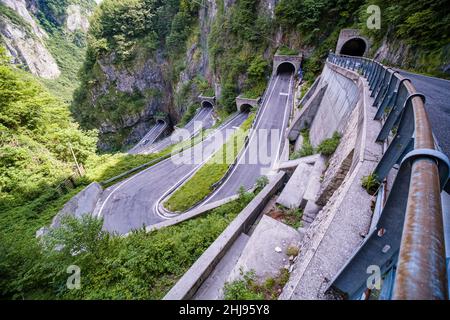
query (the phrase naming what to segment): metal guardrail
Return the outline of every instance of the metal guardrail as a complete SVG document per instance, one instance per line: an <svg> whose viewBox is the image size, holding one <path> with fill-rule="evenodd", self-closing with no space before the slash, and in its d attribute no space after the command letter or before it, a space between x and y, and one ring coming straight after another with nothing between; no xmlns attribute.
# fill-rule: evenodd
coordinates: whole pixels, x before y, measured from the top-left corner
<svg viewBox="0 0 450 320"><path fill-rule="evenodd" d="M344 56L329 53L328 62L356 72L367 79L377 112L374 120L384 120L377 142L387 143L388 147L374 172L379 182L383 183L394 166L400 165L391 191L385 203L381 204L378 220L374 222L365 241L332 282L331 288L345 293L351 298L356 298L367 291L367 266L377 265L383 273L388 274L396 266L392 299L402 300L433 299L448 299L448 291L441 197L441 192L448 182L450 165L447 157L439 151L434 139L432 129L425 108L425 96L417 92L409 79L403 77L396 71L373 60L362 57Z"/></svg>

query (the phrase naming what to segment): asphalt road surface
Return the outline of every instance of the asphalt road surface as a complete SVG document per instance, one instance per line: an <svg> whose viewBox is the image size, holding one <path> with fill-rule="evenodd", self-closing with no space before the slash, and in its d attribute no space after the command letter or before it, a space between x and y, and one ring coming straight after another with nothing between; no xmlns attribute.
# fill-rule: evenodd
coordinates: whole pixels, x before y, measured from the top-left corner
<svg viewBox="0 0 450 320"><path fill-rule="evenodd" d="M128 153L132 154L136 154L140 153L143 149L153 144L161 135L166 129L168 124L161 122L156 123L151 129L141 140L141 141L128 151Z"/></svg>
<svg viewBox="0 0 450 320"><path fill-rule="evenodd" d="M191 175L202 163L192 161L196 152L202 152L205 159L219 149L223 144L223 139L216 139L218 135L229 137L234 129L240 126L249 115L242 112L218 129L202 143L197 145L190 149L183 152L182 156L184 159L183 163L175 162L171 159L163 161L136 175L105 190L100 200L94 213L95 217L100 217L104 219L104 230L120 234L124 234L143 227L153 225L166 219L160 215L154 206L171 190L171 188Z"/></svg>
<svg viewBox="0 0 450 320"><path fill-rule="evenodd" d="M251 189L260 177L269 173L278 160L284 146L285 131L288 125L290 114L292 112L294 77L292 73L284 73L277 76L272 80L268 91L269 95L258 117L258 121L245 151L239 160L234 170L223 184L205 203L212 203L237 194L240 187L244 187L247 190ZM265 143L268 149L261 149ZM254 157L256 152L258 152L258 156Z"/></svg>
<svg viewBox="0 0 450 320"><path fill-rule="evenodd" d="M410 79L415 87L417 91L425 95L427 100L425 105L432 126L433 132L443 152L450 158L450 81L442 79L416 74L400 70L398 70L401 75Z"/></svg>
<svg viewBox="0 0 450 320"><path fill-rule="evenodd" d="M212 127L214 123L213 114L213 108L201 108L190 122L185 125L183 129L188 130L191 136L195 136L197 134L203 129L208 129ZM172 136L170 136L165 138L160 141L153 144L140 149L139 154L147 154L159 152L165 149L174 143ZM176 132L174 135L176 136Z"/></svg>

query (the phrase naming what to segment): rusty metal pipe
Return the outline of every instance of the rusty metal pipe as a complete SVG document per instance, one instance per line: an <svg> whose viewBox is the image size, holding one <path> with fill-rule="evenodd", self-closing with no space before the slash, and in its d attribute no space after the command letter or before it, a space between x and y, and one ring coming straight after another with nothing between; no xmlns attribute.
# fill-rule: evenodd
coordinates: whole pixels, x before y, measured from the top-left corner
<svg viewBox="0 0 450 320"><path fill-rule="evenodd" d="M397 269L393 300L421 300L448 299L446 272L445 248L438 168L434 159L420 158L415 160L412 166L412 171L408 201Z"/></svg>
<svg viewBox="0 0 450 320"><path fill-rule="evenodd" d="M393 297L397 300L423 300L448 299L444 231L440 193L441 189L437 162L430 158L418 158L412 163L411 178L404 226L400 250L394 293ZM435 149L434 139L432 133L432 129L425 108L423 100L419 97L414 97L411 102L414 111L415 133L415 149ZM408 80L404 83L410 95L416 93L415 88Z"/></svg>

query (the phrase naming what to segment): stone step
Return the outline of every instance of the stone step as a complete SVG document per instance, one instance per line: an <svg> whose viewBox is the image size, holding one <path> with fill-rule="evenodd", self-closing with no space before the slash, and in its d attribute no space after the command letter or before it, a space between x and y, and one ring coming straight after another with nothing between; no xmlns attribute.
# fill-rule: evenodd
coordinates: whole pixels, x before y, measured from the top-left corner
<svg viewBox="0 0 450 320"><path fill-rule="evenodd" d="M321 185L321 181L323 173L326 169L327 163L326 165L327 159L323 156L319 156L317 159L311 172L304 196L304 199L308 201L316 202L319 196Z"/></svg>
<svg viewBox="0 0 450 320"><path fill-rule="evenodd" d="M238 261L233 270L229 275L227 282L232 282L242 278L241 273L246 273L253 270L258 280L262 282L268 278L273 278L278 276L281 269L289 263L289 256L287 256L287 249L292 245L298 246L303 236L297 230L266 215L264 215L248 242Z"/></svg>
<svg viewBox="0 0 450 320"><path fill-rule="evenodd" d="M303 199L305 194L308 183L304 183L310 180L309 179L313 166L305 163L300 163L294 173L288 182L277 200L277 203L287 208L304 208L306 204Z"/></svg>

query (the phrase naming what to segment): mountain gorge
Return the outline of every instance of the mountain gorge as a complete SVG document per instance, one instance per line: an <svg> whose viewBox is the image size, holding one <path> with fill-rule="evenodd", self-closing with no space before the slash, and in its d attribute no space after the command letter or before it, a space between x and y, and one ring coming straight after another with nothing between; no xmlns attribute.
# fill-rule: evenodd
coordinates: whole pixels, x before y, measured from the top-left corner
<svg viewBox="0 0 450 320"><path fill-rule="evenodd" d="M423 46L419 40L425 37L426 33L420 36L413 31L428 18L420 16L414 21L397 8L402 7L414 12L427 4L414 5L403 2L383 12L384 30L369 30L365 25L368 3L364 1L334 1L248 0L233 1L221 0L193 1L106 1L101 5L92 19L93 26L89 35L87 59L81 72L81 86L77 91L72 108L77 120L87 129L96 128L100 130L99 148L103 150L116 150L137 142L149 129L157 117L164 117L173 125L177 124L186 112L198 108L197 97L202 92L217 98L220 111L224 114L234 112L234 101L236 96L243 93L256 97L264 91L273 57L277 49L292 48L290 53L303 52L306 58L305 66L306 80L312 81L321 68L328 51L333 50L341 28L348 27L360 27L373 41L371 54L379 59L396 65L433 73L443 73L448 69L449 49L445 41L448 37L448 27L441 23L430 28L439 28L445 32L440 39L436 39L432 46ZM432 5L432 15L439 13L444 3ZM379 0L381 6L389 6Z"/></svg>
<svg viewBox="0 0 450 320"><path fill-rule="evenodd" d="M148 134L158 120L165 119L170 129L185 126L201 106L198 97L202 95L217 98L213 116L220 122L236 111L236 97L258 98L264 93L271 75L274 55L303 55L302 78L296 90L304 95L322 70L329 52L334 51L341 30L347 28L358 29L371 45L365 55L390 66L450 79L450 8L447 0L411 2L407 0L301 0L0 0L0 298L29 299L160 299L209 245L251 200L251 193L200 220L160 233L139 233L125 240L102 231L102 222L88 222L85 226L75 224L63 232L78 253L91 243L98 243L92 252L73 256L73 251L43 250L35 232L49 224L66 203L92 184L119 176L119 184L132 177L129 170L138 175L177 149L172 144L158 153L135 155L129 149ZM65 289L66 267L78 258L88 283L80 292ZM367 6L376 4L381 8L381 29L369 29ZM306 146L313 149L308 133L303 132ZM161 170L165 180L169 170ZM115 197L109 195L113 208ZM265 112L268 117L277 112Z"/></svg>
<svg viewBox="0 0 450 320"><path fill-rule="evenodd" d="M42 82L57 96L67 101L71 100L74 89L78 86L78 78L77 74L84 58L84 52L86 44L86 33L89 27L89 17L99 1L89 0L74 0L54 1L32 0L0 0L0 38L12 59L13 63L35 75Z"/></svg>

